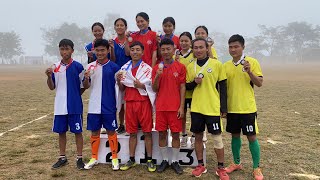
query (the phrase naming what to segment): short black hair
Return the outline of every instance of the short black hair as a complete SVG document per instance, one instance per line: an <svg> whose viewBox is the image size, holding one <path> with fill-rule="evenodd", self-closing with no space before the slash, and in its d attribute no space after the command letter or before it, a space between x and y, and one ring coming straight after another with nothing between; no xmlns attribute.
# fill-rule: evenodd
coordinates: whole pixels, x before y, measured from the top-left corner
<svg viewBox="0 0 320 180"><path fill-rule="evenodd" d="M173 17L166 17L163 21L162 25L163 25L168 22L172 23L175 28L175 21Z"/></svg>
<svg viewBox="0 0 320 180"><path fill-rule="evenodd" d="M206 26L198 26L195 30L194 34L195 33L196 35L197 30L201 28L204 29L208 36L208 30Z"/></svg>
<svg viewBox="0 0 320 180"><path fill-rule="evenodd" d="M191 41L192 41L192 37L191 33L186 31L187 32L183 32L181 35L180 33L179 39L183 36L187 36L190 40Z"/></svg>
<svg viewBox="0 0 320 180"><path fill-rule="evenodd" d="M166 38L162 39L159 45L161 47L163 45L170 45L174 46L174 42L170 39L169 38Z"/></svg>
<svg viewBox="0 0 320 180"><path fill-rule="evenodd" d="M73 50L74 48L74 43L69 39L62 39L59 43L59 49L61 47L65 47L70 46Z"/></svg>
<svg viewBox="0 0 320 180"><path fill-rule="evenodd" d="M102 23L98 22L96 22L92 25L91 29L93 32L93 28L96 26L100 26L103 30L104 31L105 31L104 26L103 27Z"/></svg>
<svg viewBox="0 0 320 180"><path fill-rule="evenodd" d="M123 18L119 18L115 20L114 25L115 26L118 21L122 21L124 24L126 28L127 26L127 21Z"/></svg>
<svg viewBox="0 0 320 180"><path fill-rule="evenodd" d="M130 48L131 48L135 46L140 46L143 51L144 49L144 45L139 41L133 41L135 42L131 43Z"/></svg>
<svg viewBox="0 0 320 180"><path fill-rule="evenodd" d="M192 43L192 49L194 47L194 43L198 41L204 41L207 48L209 48L209 45L206 39L202 38L197 38L193 40Z"/></svg>
<svg viewBox="0 0 320 180"><path fill-rule="evenodd" d="M233 35L229 38L228 43L229 44L233 42L239 42L243 47L245 43L245 42L244 38L242 38L244 37L238 34L234 34L236 35Z"/></svg>
<svg viewBox="0 0 320 180"><path fill-rule="evenodd" d="M97 39L94 44L94 47L97 47L102 46L107 48L108 49L109 49L109 45L108 40L104 39Z"/></svg>

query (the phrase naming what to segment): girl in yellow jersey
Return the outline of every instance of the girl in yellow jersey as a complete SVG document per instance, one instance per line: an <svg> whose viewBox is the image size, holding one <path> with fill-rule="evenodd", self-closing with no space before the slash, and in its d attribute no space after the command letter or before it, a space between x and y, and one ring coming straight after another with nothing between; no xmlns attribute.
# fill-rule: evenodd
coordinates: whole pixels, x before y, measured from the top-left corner
<svg viewBox="0 0 320 180"><path fill-rule="evenodd" d="M191 47L192 35L188 32L183 32L179 37L181 49L180 54L179 61L187 67L195 58L194 59L193 53ZM188 137L186 131L186 116L184 116L184 117L182 120L182 132L181 147L186 147L187 145ZM186 91L185 102L185 115L188 107L191 108L192 94L192 90L188 90L190 91ZM192 135L191 140L191 148L194 148L195 137L196 136Z"/></svg>
<svg viewBox="0 0 320 180"><path fill-rule="evenodd" d="M214 43L212 39L209 37L208 30L206 27L207 26L198 26L195 30L195 37L198 38L202 38L206 39L211 50L210 52L209 50L209 56L210 58L218 60L218 56L214 47L213 46Z"/></svg>

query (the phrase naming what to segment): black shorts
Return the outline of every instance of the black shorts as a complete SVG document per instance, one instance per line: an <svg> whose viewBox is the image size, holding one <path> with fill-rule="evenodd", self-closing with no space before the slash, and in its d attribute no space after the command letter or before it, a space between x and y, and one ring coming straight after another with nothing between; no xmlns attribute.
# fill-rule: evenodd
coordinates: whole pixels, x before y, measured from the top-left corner
<svg viewBox="0 0 320 180"><path fill-rule="evenodd" d="M244 135L254 135L258 133L258 128L256 120L257 116L257 115L256 111L255 113L244 114L230 113L227 114L227 122L226 131L230 133L235 134L241 133L241 129Z"/></svg>
<svg viewBox="0 0 320 180"><path fill-rule="evenodd" d="M221 134L222 128L220 116L210 116L204 115L199 113L191 112L191 127L190 131L194 133L200 133L205 131L205 126L207 126L208 132L212 134Z"/></svg>
<svg viewBox="0 0 320 180"><path fill-rule="evenodd" d="M185 104L184 108L186 111L188 107L189 108L191 109L191 105L192 99L190 98L186 98L185 100Z"/></svg>

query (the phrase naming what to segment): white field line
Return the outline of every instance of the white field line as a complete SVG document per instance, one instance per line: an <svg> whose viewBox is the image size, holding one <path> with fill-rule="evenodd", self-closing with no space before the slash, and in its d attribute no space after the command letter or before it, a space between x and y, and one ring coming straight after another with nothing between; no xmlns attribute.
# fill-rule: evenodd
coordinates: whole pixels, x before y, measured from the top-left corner
<svg viewBox="0 0 320 180"><path fill-rule="evenodd" d="M18 130L24 126L40 120L47 117L49 115L53 114L53 112L48 114L47 114L38 118L28 122L20 125L4 132L0 133L0 137L1 137L5 134L12 131ZM86 99L86 100L83 101L85 102L90 101L88 100L90 99Z"/></svg>

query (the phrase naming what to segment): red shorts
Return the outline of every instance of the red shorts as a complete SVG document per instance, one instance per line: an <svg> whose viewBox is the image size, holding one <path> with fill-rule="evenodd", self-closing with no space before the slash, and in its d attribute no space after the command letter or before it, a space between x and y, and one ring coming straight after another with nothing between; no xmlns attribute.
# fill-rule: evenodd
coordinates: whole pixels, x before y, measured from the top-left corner
<svg viewBox="0 0 320 180"><path fill-rule="evenodd" d="M149 100L145 100L147 101L127 101L125 105L126 106L125 111L125 117L126 131L129 133L137 133L139 124L140 124L141 127L143 132L151 132L153 127L152 114L152 106Z"/></svg>
<svg viewBox="0 0 320 180"><path fill-rule="evenodd" d="M182 119L178 119L177 114L179 112L173 111L156 111L156 122L155 129L158 131L165 131L168 129L168 125L171 131L172 132L181 132L182 130Z"/></svg>

